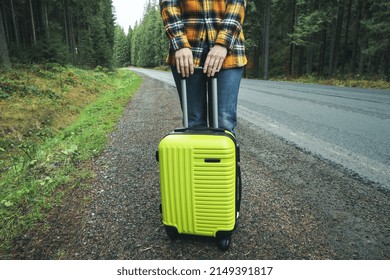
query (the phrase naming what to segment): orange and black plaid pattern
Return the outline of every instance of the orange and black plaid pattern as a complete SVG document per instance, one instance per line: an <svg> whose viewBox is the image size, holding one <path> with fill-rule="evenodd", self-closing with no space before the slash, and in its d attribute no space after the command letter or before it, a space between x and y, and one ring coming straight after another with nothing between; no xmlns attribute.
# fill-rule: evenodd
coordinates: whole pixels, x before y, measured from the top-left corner
<svg viewBox="0 0 390 280"><path fill-rule="evenodd" d="M245 55L244 36L242 29L244 20L246 4L246 0L160 0L160 5L161 13L167 36L170 41L170 51L167 60L169 64L175 64L174 52L179 49L187 47L192 49L195 66L199 66L202 53L202 44L204 40L208 39L211 48L215 44L224 45L228 50L228 54L223 65L224 69L246 66L247 60Z"/></svg>

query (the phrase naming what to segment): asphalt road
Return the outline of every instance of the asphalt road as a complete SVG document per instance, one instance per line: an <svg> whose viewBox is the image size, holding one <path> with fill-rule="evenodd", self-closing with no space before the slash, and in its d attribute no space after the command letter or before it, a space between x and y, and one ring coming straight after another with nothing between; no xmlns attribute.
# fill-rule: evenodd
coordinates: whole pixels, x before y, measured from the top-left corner
<svg viewBox="0 0 390 280"><path fill-rule="evenodd" d="M243 79L239 96L238 113L239 117L280 137L302 149L342 167L351 174L357 174L365 180L376 183L385 189L390 189L390 90L379 90L303 84L287 82L278 82ZM140 72L174 86L171 74L167 72L135 68L131 70Z"/></svg>

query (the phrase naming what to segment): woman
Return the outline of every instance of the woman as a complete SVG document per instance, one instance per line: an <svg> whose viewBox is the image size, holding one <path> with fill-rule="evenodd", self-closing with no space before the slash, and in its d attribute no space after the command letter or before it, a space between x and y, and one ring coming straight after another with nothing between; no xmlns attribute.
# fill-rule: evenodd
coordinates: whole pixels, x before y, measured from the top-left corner
<svg viewBox="0 0 390 280"><path fill-rule="evenodd" d="M237 101L239 88L244 66L247 62L245 54L244 39L242 28L245 12L246 0L160 0L161 13L167 36L170 41L170 49L167 61L171 66L175 81L180 95L180 77L187 77L187 91L189 122L189 127L205 126L213 120L208 120L207 107L207 77L212 77L218 72L218 114L219 127L233 132L237 124ZM194 75L194 67L202 67L205 75Z"/></svg>

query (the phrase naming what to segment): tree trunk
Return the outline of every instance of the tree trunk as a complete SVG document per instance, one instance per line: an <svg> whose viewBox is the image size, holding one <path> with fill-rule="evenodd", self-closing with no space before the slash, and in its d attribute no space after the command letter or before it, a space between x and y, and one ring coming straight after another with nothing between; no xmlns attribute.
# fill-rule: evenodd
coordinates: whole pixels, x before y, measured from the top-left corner
<svg viewBox="0 0 390 280"><path fill-rule="evenodd" d="M327 30L325 29L323 29L321 33L322 33L322 42L320 48L320 54L318 68L318 75L320 76L324 74L325 60L326 45L327 39Z"/></svg>
<svg viewBox="0 0 390 280"><path fill-rule="evenodd" d="M30 9L31 23L32 30L33 40L34 45L36 45L37 42L36 33L34 18L33 8L31 0L29 0Z"/></svg>
<svg viewBox="0 0 390 280"><path fill-rule="evenodd" d="M288 74L291 75L293 74L293 65L294 57L295 47L293 43L290 43L289 60L288 70ZM292 34L294 33L296 18L296 0L291 0L292 15L290 29L290 34Z"/></svg>
<svg viewBox="0 0 390 280"><path fill-rule="evenodd" d="M314 52L314 47L312 43L310 43L307 47L307 71L306 69L307 74L311 75L313 71Z"/></svg>
<svg viewBox="0 0 390 280"><path fill-rule="evenodd" d="M337 71L339 57L339 53L341 42L341 35L343 22L344 16L345 4L344 0L339 0L338 6L337 21L336 26L335 43L335 47L334 51L332 75L335 71Z"/></svg>
<svg viewBox="0 0 390 280"><path fill-rule="evenodd" d="M331 41L330 45L329 64L328 73L331 77L333 74L337 67L337 61L338 51L340 43L342 24L344 12L344 1L342 0L333 0L334 7L335 6L337 6L337 16L333 18L331 26Z"/></svg>
<svg viewBox="0 0 390 280"><path fill-rule="evenodd" d="M362 9L363 5L362 1L358 1L356 15L356 23L353 40L352 56L351 60L350 69L350 73L355 74L356 72L356 68L358 53L358 47L359 43L360 31L361 26L360 22L362 18Z"/></svg>
<svg viewBox="0 0 390 280"><path fill-rule="evenodd" d="M336 34L337 22L337 18L335 18L332 20L331 27L331 33L330 50L328 64L328 74L329 76L333 75L334 65L335 50L336 44Z"/></svg>
<svg viewBox="0 0 390 280"><path fill-rule="evenodd" d="M16 16L15 13L13 0L10 0L11 8L12 15L13 25L15 40L17 48L19 48L20 43L18 29L16 20Z"/></svg>
<svg viewBox="0 0 390 280"><path fill-rule="evenodd" d="M73 15L70 15L69 20L69 38L71 47L73 62L76 62L77 48L75 34L74 26L73 21Z"/></svg>
<svg viewBox="0 0 390 280"><path fill-rule="evenodd" d="M42 7L43 5L42 14L42 20L44 28L44 31L46 39L50 39L50 35L49 24L47 8L47 0L43 0Z"/></svg>
<svg viewBox="0 0 390 280"><path fill-rule="evenodd" d="M300 47L299 45L299 55L298 72L298 76L302 76L303 74L305 55L305 47L301 45Z"/></svg>
<svg viewBox="0 0 390 280"><path fill-rule="evenodd" d="M5 31L3 23L3 14L1 8L0 11L0 63L2 63L6 65L10 65L9 52L5 34Z"/></svg>
<svg viewBox="0 0 390 280"><path fill-rule="evenodd" d="M348 45L349 33L351 14L352 8L352 4L353 0L349 0L348 6L346 24L345 29L344 44L344 48L343 46L344 52L343 59L341 63L342 64L342 68L341 70L343 74L345 70L345 64L347 63L348 57Z"/></svg>
<svg viewBox="0 0 390 280"><path fill-rule="evenodd" d="M385 51L384 56L383 71L385 78L386 76L386 81L390 82L390 46L388 46L387 49L387 51Z"/></svg>
<svg viewBox="0 0 390 280"><path fill-rule="evenodd" d="M363 75L366 63L367 57L368 56L361 51L365 50L368 46L368 38L364 38L361 40L360 47L360 55L359 64L358 73L361 77Z"/></svg>
<svg viewBox="0 0 390 280"><path fill-rule="evenodd" d="M271 0L264 0L265 7L264 10L264 46L263 53L264 51L263 59L264 79L267 80L269 79L269 49L270 29L270 18Z"/></svg>
<svg viewBox="0 0 390 280"><path fill-rule="evenodd" d="M70 48L69 40L68 23L67 15L68 13L68 5L67 0L63 0L64 17L64 22L65 38L66 44L68 48L69 50Z"/></svg>
<svg viewBox="0 0 390 280"><path fill-rule="evenodd" d="M11 16L6 12L9 10L9 7L7 7L7 11L4 5L0 5L0 12L4 13L3 14L3 25L5 37L7 40L7 42L10 42L10 30L8 17Z"/></svg>

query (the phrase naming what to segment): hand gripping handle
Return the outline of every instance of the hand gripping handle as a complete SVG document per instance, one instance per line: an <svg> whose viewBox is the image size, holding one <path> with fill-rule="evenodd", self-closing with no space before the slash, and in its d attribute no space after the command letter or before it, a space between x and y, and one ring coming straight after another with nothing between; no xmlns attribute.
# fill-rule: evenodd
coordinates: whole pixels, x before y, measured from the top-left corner
<svg viewBox="0 0 390 280"><path fill-rule="evenodd" d="M210 77L211 87L212 110L213 122L213 128L217 128L219 127L218 120L218 92L217 79L217 75ZM187 92L187 88L186 77L182 77L181 82L181 94L182 106L184 121L184 126L188 128L188 107ZM203 73L203 68L200 67L196 67L195 70L194 74L197 75L207 75Z"/></svg>

